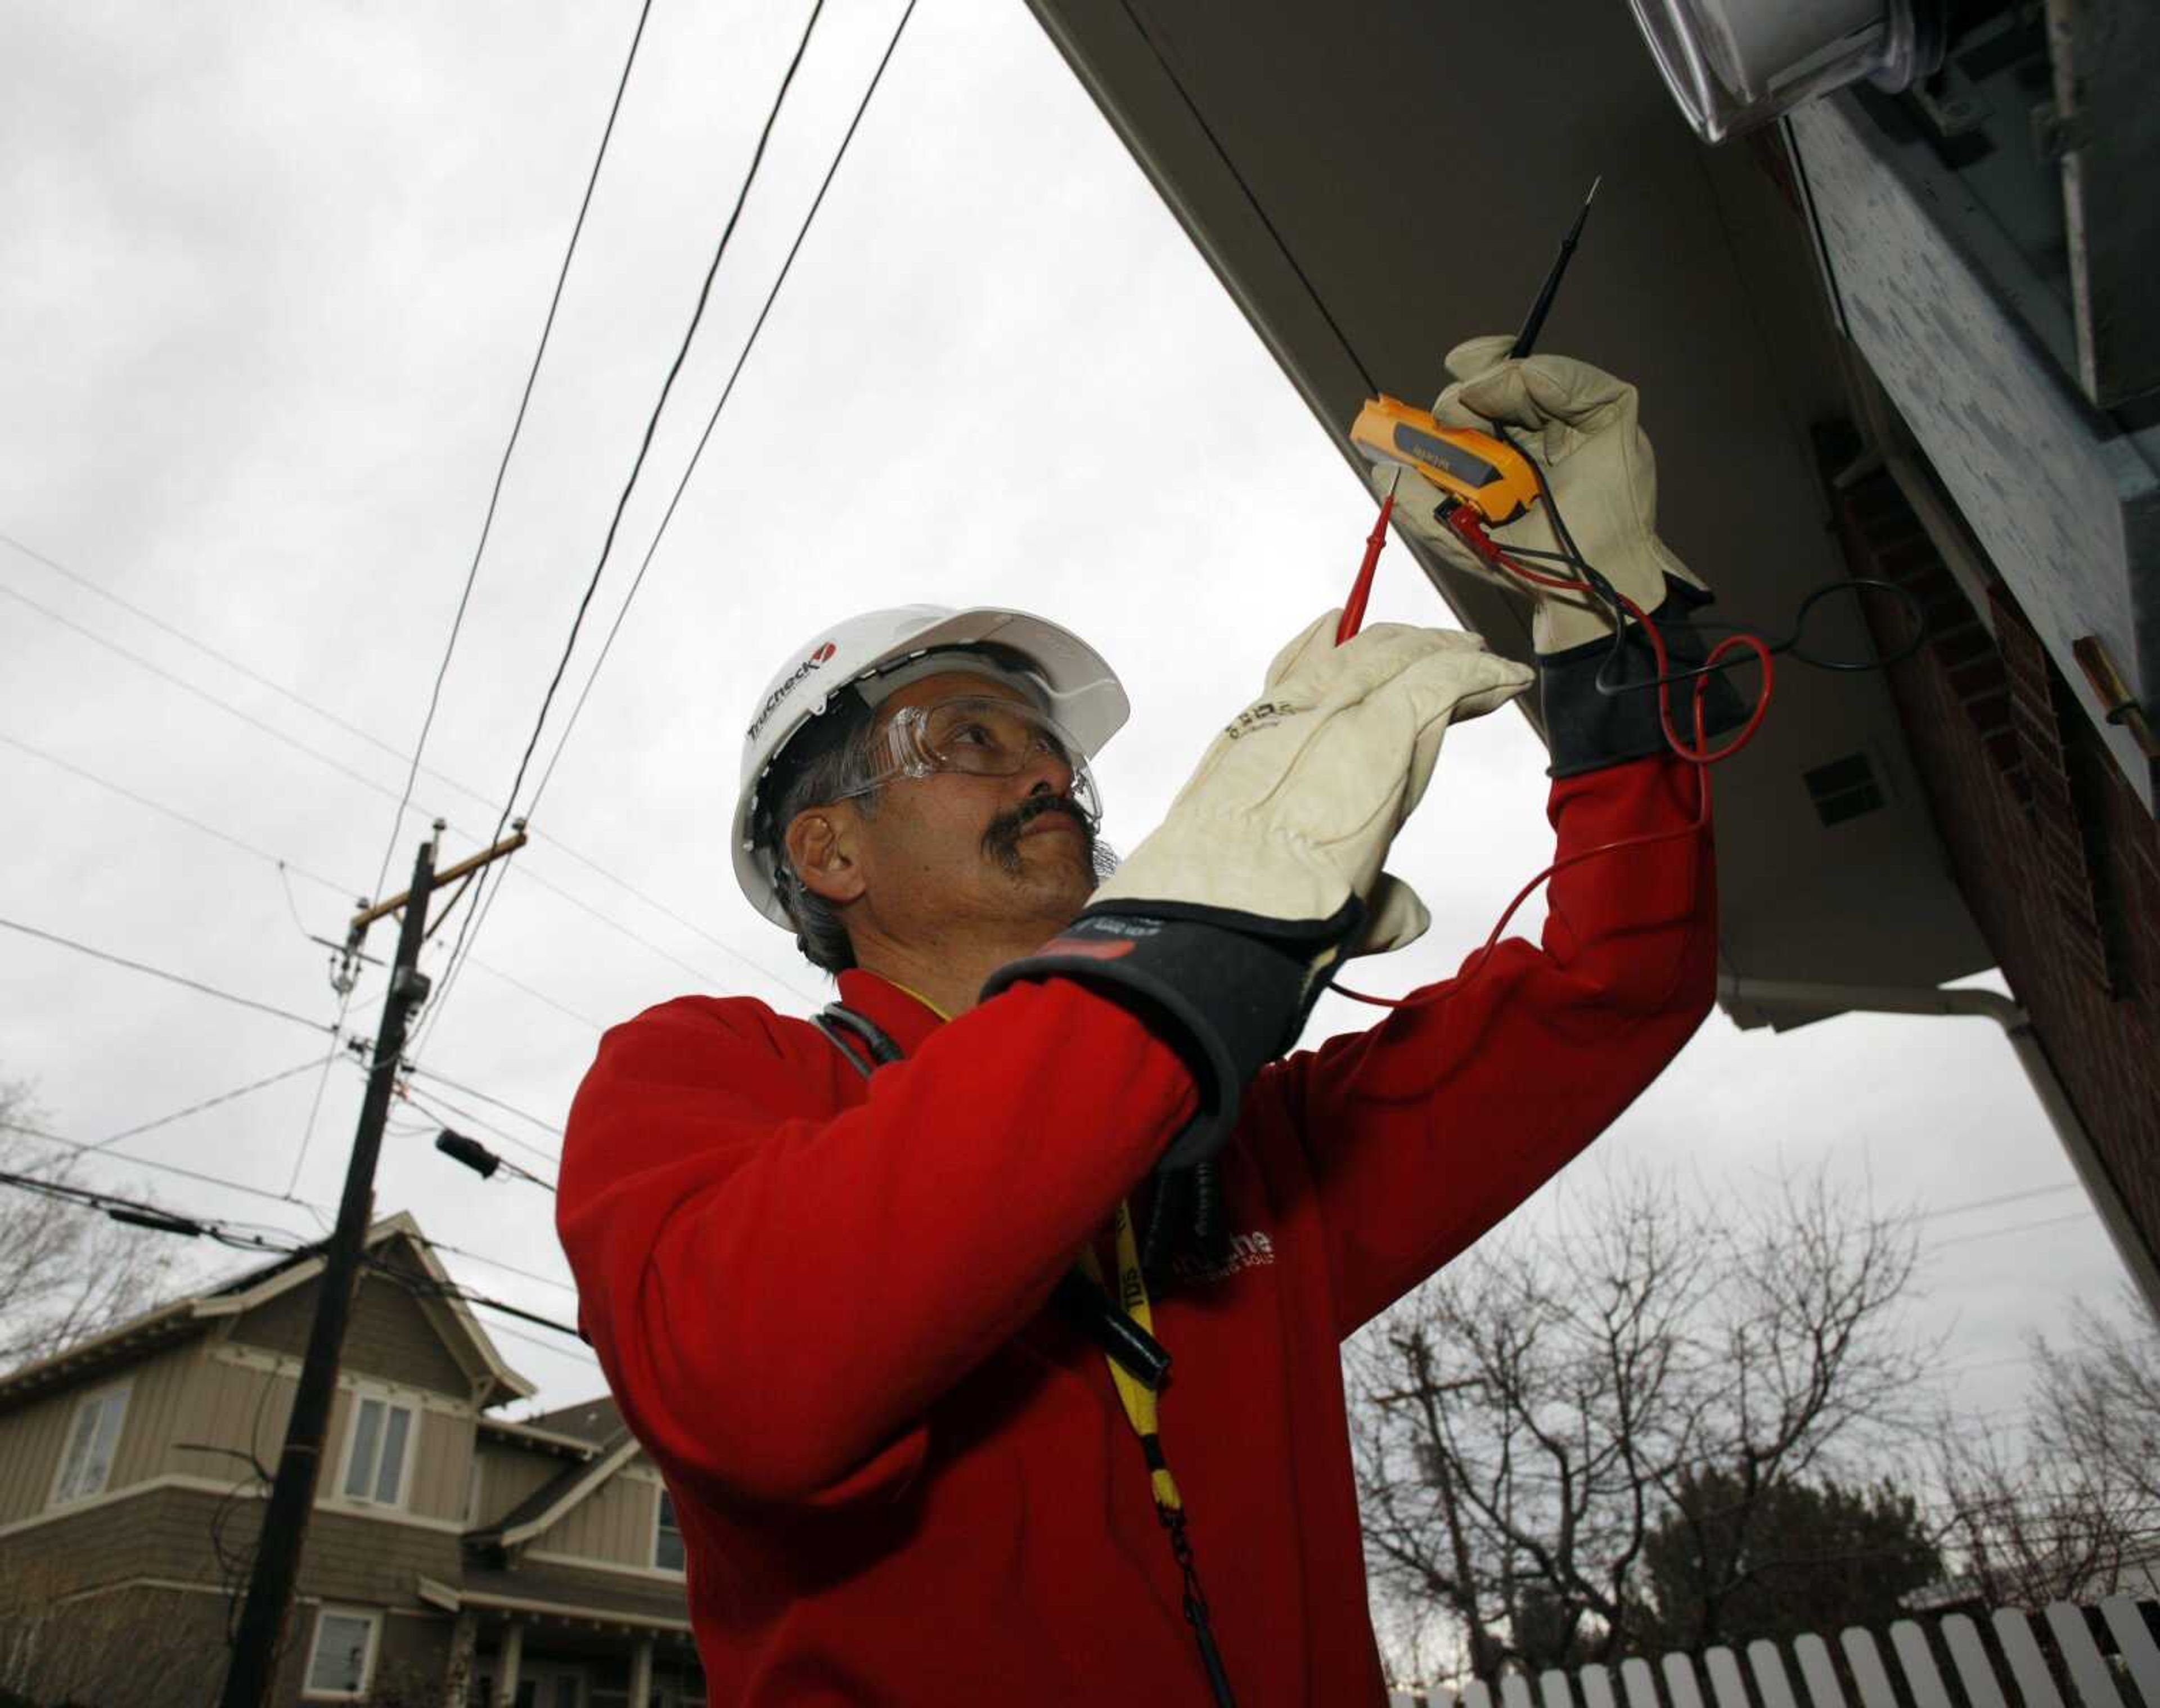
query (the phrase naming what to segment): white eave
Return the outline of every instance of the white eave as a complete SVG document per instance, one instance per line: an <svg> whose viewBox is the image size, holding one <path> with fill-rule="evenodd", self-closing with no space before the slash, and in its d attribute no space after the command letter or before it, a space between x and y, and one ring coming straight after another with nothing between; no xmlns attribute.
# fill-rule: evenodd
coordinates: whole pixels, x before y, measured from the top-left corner
<svg viewBox="0 0 2160 1708"><path fill-rule="evenodd" d="M567 1452L584 1459L593 1459L606 1451L605 1444L562 1432L548 1430L531 1423L482 1416L478 1424L483 1432Z"/></svg>

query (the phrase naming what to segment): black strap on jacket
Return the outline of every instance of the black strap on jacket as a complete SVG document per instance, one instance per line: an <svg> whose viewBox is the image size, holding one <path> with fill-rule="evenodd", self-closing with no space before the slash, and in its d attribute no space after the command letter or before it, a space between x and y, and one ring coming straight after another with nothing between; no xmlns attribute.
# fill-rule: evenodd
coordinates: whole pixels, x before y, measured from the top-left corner
<svg viewBox="0 0 2160 1708"><path fill-rule="evenodd" d="M1168 1373L1171 1356L1152 1336L1114 1302L1108 1292L1080 1267L1065 1274L1053 1291L1052 1300L1063 1315L1115 1363L1150 1389L1159 1390ZM1158 1494L1157 1509L1181 1576L1183 1606L1217 1708L1236 1708L1236 1700L1212 1633L1208 1606L1202 1591L1180 1501L1166 1508ZM834 1002L813 1017L813 1023L866 1081L873 1078L877 1067L904 1060L904 1052L894 1040L867 1017ZM1206 1176L1193 1184L1210 1199L1215 1192L1213 1165L1210 1162L1168 1177ZM1142 1436L1152 1473L1168 1470L1152 1435ZM1129 1250L1129 1224L1121 1207L1119 1226ZM867 1063L846 1040L858 1039L871 1057ZM1212 1205L1202 1205L1202 1220L1214 1213ZM1158 1191L1158 1218L1161 1200L1168 1191Z"/></svg>
<svg viewBox="0 0 2160 1708"><path fill-rule="evenodd" d="M868 1078L877 1067L904 1060L904 1052L891 1037L870 1020L839 1003L830 1004L812 1020L847 1060ZM843 1038L844 1032L859 1040L873 1058L868 1067Z"/></svg>
<svg viewBox="0 0 2160 1708"><path fill-rule="evenodd" d="M1168 1373L1171 1358L1161 1344L1114 1304L1107 1293L1077 1267L1059 1280L1051 1298L1062 1315L1107 1355L1151 1389L1160 1389ZM868 1080L879 1067L903 1061L905 1053L893 1039L872 1020L837 1002L828 1005L812 1020L853 1068ZM848 1040L857 1040L871 1057L868 1063Z"/></svg>

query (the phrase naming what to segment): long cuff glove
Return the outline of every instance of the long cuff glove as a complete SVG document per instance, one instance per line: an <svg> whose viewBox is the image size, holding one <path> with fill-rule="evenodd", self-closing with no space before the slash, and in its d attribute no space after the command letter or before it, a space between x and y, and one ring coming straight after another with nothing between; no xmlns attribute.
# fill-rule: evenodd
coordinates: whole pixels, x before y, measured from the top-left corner
<svg viewBox="0 0 2160 1708"><path fill-rule="evenodd" d="M1126 1002L1181 1049L1199 1081L1200 1112L1161 1159L1165 1168L1185 1167L1210 1156L1230 1134L1244 1083L1293 1041L1329 968L1345 954L1399 946L1423 931L1425 911L1407 887L1380 872L1391 839L1425 792L1448 724L1489 711L1524 690L1532 673L1465 634L1383 624L1337 648L1332 641L1339 613L1327 614L1276 657L1263 693L1216 738L1160 828L1135 850L1072 927L1032 955L998 969L983 991L986 999L1023 979L1075 978Z"/></svg>
<svg viewBox="0 0 2160 1708"><path fill-rule="evenodd" d="M1551 553L1560 547L1551 518L1555 507L1581 556L1656 623L1675 671L1700 663L1706 650L1688 619L1711 594L1656 533L1658 494L1654 453L1639 423L1637 388L1591 365L1557 355L1509 359L1510 335L1493 335L1468 340L1449 352L1446 363L1453 379L1434 406L1442 424L1484 432L1506 427L1541 470L1549 496L1513 522L1490 531L1501 548ZM1616 650L1611 613L1598 600L1539 588L1534 594L1532 637L1543 672L1541 698L1556 777L1664 750L1656 690L1623 686L1650 683L1658 674L1650 646L1632 623ZM1407 470L1398 485L1395 519L1455 568L1523 592L1522 585L1480 558L1436 513L1441 494ZM1719 676L1705 690L1705 733L1715 735L1744 722L1745 711L1736 692ZM1671 696L1675 726L1692 740L1694 686L1675 686ZM1374 470L1375 490L1384 490L1393 470Z"/></svg>

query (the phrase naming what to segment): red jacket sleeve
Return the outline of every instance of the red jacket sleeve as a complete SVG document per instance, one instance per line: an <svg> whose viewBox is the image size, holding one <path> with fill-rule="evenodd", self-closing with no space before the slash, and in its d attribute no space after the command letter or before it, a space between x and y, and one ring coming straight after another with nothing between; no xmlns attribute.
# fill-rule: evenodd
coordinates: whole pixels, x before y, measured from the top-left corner
<svg viewBox="0 0 2160 1708"><path fill-rule="evenodd" d="M683 999L610 1031L573 1104L560 1174L557 1228L579 1287L581 1320L629 1420L665 1469L709 1497L796 1501L844 1494L872 1457L896 1451L934 1400L1041 1309L1057 1280L1192 1111L1192 1081L1172 1052L1121 1010L1068 984L1015 989L940 1029L910 1060L880 1071L862 1104L833 1116L854 1076L821 1035L746 1000Z"/></svg>
<svg viewBox="0 0 2160 1708"><path fill-rule="evenodd" d="M1421 989L1381 1025L1276 1064L1263 1078L1260 1094L1279 1098L1285 1120L1269 1124L1304 1149L1327 1233L1339 1334L1345 1337L1433 1273L1498 1222L1602 1132L1657 1075L1700 1025L1715 997L1716 902L1708 829L1591 858L1554 876L1541 947L1513 937L1453 979ZM1696 817L1698 778L1684 762L1659 757L1609 767L1555 782L1549 802L1560 859L1602 844L1686 826Z"/></svg>

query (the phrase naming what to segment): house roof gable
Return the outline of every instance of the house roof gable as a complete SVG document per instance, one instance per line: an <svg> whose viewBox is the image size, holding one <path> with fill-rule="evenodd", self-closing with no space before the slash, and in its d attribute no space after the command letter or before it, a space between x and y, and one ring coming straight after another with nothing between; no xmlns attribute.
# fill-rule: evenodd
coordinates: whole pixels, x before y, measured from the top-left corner
<svg viewBox="0 0 2160 1708"><path fill-rule="evenodd" d="M626 1428L597 1456L585 1462L570 1465L491 1524L466 1533L468 1544L516 1548L546 1531L605 1483L641 1452L641 1444Z"/></svg>
<svg viewBox="0 0 2160 1708"><path fill-rule="evenodd" d="M0 1409L74 1378L89 1370L241 1314L316 1280L325 1267L320 1252L293 1254L199 1293L169 1302L55 1355L0 1377ZM482 1404L499 1404L533 1394L536 1387L505 1363L468 1305L456 1296L453 1282L410 1212L399 1211L373 1223L368 1230L366 1246L372 1251L392 1241L402 1241L426 1277L443 1290L421 1302L447 1341L487 1378Z"/></svg>

